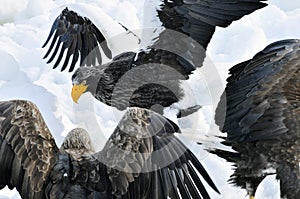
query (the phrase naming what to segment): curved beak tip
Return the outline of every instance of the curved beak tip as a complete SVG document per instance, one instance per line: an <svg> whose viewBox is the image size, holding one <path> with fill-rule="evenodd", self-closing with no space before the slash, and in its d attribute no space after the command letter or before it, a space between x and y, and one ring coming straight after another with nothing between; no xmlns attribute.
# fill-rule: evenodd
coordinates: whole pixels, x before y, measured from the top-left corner
<svg viewBox="0 0 300 199"><path fill-rule="evenodd" d="M82 84L78 84L80 85L73 85L71 93L72 99L74 102L74 103L78 104L78 101L81 95L87 90L87 86Z"/></svg>
<svg viewBox="0 0 300 199"><path fill-rule="evenodd" d="M76 104L78 104L78 101L73 99L73 102Z"/></svg>

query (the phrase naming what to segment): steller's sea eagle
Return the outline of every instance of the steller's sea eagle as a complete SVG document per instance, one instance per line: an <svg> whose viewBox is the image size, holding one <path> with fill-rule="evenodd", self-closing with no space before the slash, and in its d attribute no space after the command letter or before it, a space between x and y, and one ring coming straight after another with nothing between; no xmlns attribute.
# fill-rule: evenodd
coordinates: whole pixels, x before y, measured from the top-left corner
<svg viewBox="0 0 300 199"><path fill-rule="evenodd" d="M0 189L6 186L17 189L22 198L33 199L51 198L55 199L70 198L148 198L154 199L181 198L210 198L199 175L217 192L219 192L204 168L194 155L174 134L181 131L173 122L152 111L140 108L131 108L126 112L104 147L100 152L94 153L90 137L84 129L78 128L73 129L66 137L61 147L58 148L38 109L32 102L21 100L0 102Z"/></svg>
<svg viewBox="0 0 300 199"><path fill-rule="evenodd" d="M100 31L89 19L81 17L76 13L65 8L54 22L49 35L43 47L45 47L53 37L52 42L44 58L50 55L50 51L54 50L48 63L53 61L58 52L60 45L63 44L54 67L61 62L64 52L68 51L61 70L66 70L72 54L73 56L69 70L73 71L75 64L81 55L80 66L92 66L78 68L72 76L73 87L72 92L72 97L75 103L84 92L90 92L97 100L123 111L128 107L138 107L151 109L162 114L164 108L182 100L186 91L181 85L182 80L187 80L196 68L201 67L204 59L207 46L217 26L226 27L236 20L265 6L264 0L228 0L224 1L214 0L157 0L158 6L155 11L161 24L157 26L153 32L154 37L151 42L137 52L124 52L114 57L111 62L101 65L100 46L106 55L112 56L106 40ZM199 109L199 106L192 107L182 114L179 109L178 116L187 115ZM154 32L159 32L158 37ZM100 65L96 64L96 59Z"/></svg>
<svg viewBox="0 0 300 199"><path fill-rule="evenodd" d="M246 189L251 198L254 198L257 187L266 176L272 174L276 174L276 178L280 180L280 187L281 197L286 198L300 198L300 119L300 40L291 39L287 40L278 41L269 45L251 59L236 65L229 70L231 75L227 80L227 85L225 91L221 97L216 113L215 119L222 132L227 132L227 137L223 144L233 147L231 148L237 152L231 152L219 149L210 151L234 164L235 170L230 179L231 183Z"/></svg>

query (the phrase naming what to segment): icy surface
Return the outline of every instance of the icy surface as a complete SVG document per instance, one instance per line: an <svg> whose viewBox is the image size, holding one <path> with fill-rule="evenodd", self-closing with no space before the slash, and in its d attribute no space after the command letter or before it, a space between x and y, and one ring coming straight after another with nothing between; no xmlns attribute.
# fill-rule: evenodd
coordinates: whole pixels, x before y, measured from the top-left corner
<svg viewBox="0 0 300 199"><path fill-rule="evenodd" d="M0 70L0 100L21 99L30 100L37 104L59 146L67 132L77 126L85 127L92 135L96 149L101 148L123 114L113 108L104 105L96 101L88 93L80 99L79 105L73 104L70 95L72 74L59 72L59 70L52 70L50 65L46 65L42 58L45 52L41 47L46 38L54 20L65 6L74 9L84 16L88 16L107 35L113 36L122 35L118 40L114 38L110 44L115 54L126 49L136 48L136 38L127 35L129 39L123 39L125 35L123 29L119 27L117 21L134 30L144 26L150 26L158 21L150 18L143 19L151 15L151 9L144 7L144 1L138 0L113 0L109 1L63 0L52 1L48 0L41 1L35 0L0 0L0 55L1 59ZM277 0L271 0L269 6L248 16L226 28L218 28L208 48L208 57L203 68L197 71L195 76L191 77L188 85L192 92L191 96L204 106L198 113L178 122L183 129L184 133L181 137L193 150L201 160L222 193L221 196L208 189L213 198L246 198L246 192L231 185L226 182L231 173L231 165L213 155L206 154L194 141L199 140L208 142L208 145L216 145L217 141L211 135L220 134L213 123L213 111L225 82L229 68L235 64L250 58L257 52L261 50L267 45L277 40L291 38L300 38L300 1L290 0L283 1ZM279 198L279 188L274 176L270 176L258 187L257 198ZM19 198L18 193L6 188L0 191L0 199L7 198ZM158 0L151 0L153 7L158 5Z"/></svg>

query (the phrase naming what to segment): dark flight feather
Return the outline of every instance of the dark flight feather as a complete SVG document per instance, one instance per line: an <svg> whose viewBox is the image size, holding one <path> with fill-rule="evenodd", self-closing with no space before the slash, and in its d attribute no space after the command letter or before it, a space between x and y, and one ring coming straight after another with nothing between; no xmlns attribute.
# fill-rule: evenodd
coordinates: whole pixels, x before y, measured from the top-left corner
<svg viewBox="0 0 300 199"><path fill-rule="evenodd" d="M215 119L222 132L227 132L227 137L224 144L231 147L237 152L229 152L221 150L210 150L214 153L230 162L233 162L235 166L235 171L231 177L230 181L238 186L247 189L249 195L254 196L257 187L262 180L268 175L276 173L277 177L280 181L281 197L294 198L300 197L299 192L299 183L300 175L299 171L300 115L299 109L300 105L300 40L293 39L274 42L257 54L251 59L236 65L230 69L231 76L226 80L228 82L217 109Z"/></svg>
<svg viewBox="0 0 300 199"><path fill-rule="evenodd" d="M44 48L48 43L53 35L53 38L50 46L47 52L43 58L47 58L56 43L56 47L47 63L52 62L56 55L60 46L62 45L62 47L56 62L55 63L53 68L56 68L61 61L62 58L65 51L67 51L66 57L63 65L61 71L66 69L72 54L73 56L69 71L73 71L75 65L79 58L79 54L81 56L80 65L95 65L96 59L100 65L102 62L99 46L100 46L107 57L111 59L112 54L108 46L105 38L98 28L86 17L83 18L73 11L68 10L66 7L62 12L57 18L54 22L51 29L48 37L46 41L43 46Z"/></svg>
<svg viewBox="0 0 300 199"><path fill-rule="evenodd" d="M138 107L150 109L162 114L164 107L168 107L182 99L185 91L181 86L181 80L187 80L194 70L202 66L207 46L215 30L216 26L226 27L234 21L267 5L261 0L229 0L225 1L213 0L199 0L195 1L177 0L164 0L159 2L160 6L156 11L159 19L164 29L159 34L157 38L153 38L152 43L141 49L138 53L132 52L125 52L114 57L112 61L106 64L94 65L94 61L99 49L98 40L94 39L94 35L101 35L99 31L94 24L85 22L73 11L64 10L62 14L55 21L49 36L53 35L56 29L61 36L57 40L64 40L63 44L73 50L74 46L71 41L76 42L79 34L82 39L82 46L76 46L76 51L69 50L72 55L78 51L82 52L81 58L87 57L85 64L92 67L79 67L72 77L73 84L78 83L86 82L88 87L86 92L91 92L94 97L107 105L115 107L120 110L124 110L128 107ZM76 25L77 30L76 34L71 34L73 30L73 21L78 21L79 25ZM81 32L79 28L90 30L91 32ZM178 118L181 112L187 113L190 111L180 110ZM74 65L73 64L68 71L73 71ZM62 23L63 29L57 26ZM66 69L66 64L64 64L62 70ZM69 22L68 17L74 20ZM76 53L73 60L78 57ZM57 63L61 61L59 56ZM54 35L55 41L58 36ZM49 50L53 48L52 43ZM51 56L49 62L53 61ZM66 27L65 24L72 24ZM54 63L54 68L58 65ZM56 50L53 55L57 54ZM63 50L67 48L63 46Z"/></svg>
<svg viewBox="0 0 300 199"><path fill-rule="evenodd" d="M104 147L100 152L94 153L88 133L83 129L75 128L67 135L60 149L56 145L54 140L44 121L42 116L37 107L31 102L20 100L0 102L0 188L7 186L11 189L16 188L19 192L22 198L34 199L51 198L59 199L66 198L157 198L181 198L187 196L195 198L209 197L204 186L196 186L201 183L200 174L214 190L218 191L211 179L199 161L174 134L181 131L174 123L162 116L149 110L138 108L130 108L121 120Z"/></svg>

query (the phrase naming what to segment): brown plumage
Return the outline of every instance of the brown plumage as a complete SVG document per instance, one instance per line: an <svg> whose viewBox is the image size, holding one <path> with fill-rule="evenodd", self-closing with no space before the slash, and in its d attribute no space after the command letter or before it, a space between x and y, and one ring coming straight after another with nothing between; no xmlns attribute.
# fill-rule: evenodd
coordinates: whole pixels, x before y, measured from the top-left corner
<svg viewBox="0 0 300 199"><path fill-rule="evenodd" d="M266 176L275 173L280 182L281 196L287 198L300 198L300 174L299 170L300 154L300 62L300 40L283 40L271 44L252 58L235 66L230 69L231 76L227 79L228 82L216 112L216 123L220 126L220 130L227 133L227 138L224 144L231 146L236 152L229 152L221 150L213 150L213 152L235 164L235 171L231 177L231 182L246 189L250 195L254 196L257 187Z"/></svg>
<svg viewBox="0 0 300 199"><path fill-rule="evenodd" d="M197 171L214 190L218 191L213 182L201 164L193 154L173 133L181 132L176 124L162 116L149 110L138 108L130 108L121 120L101 152L94 153L88 133L83 129L77 128L72 130L66 137L59 150L37 107L31 102L20 100L0 102L0 189L7 185L10 189L15 187L23 198L33 199L52 198L58 199L67 198L156 198L210 198L197 173Z"/></svg>

